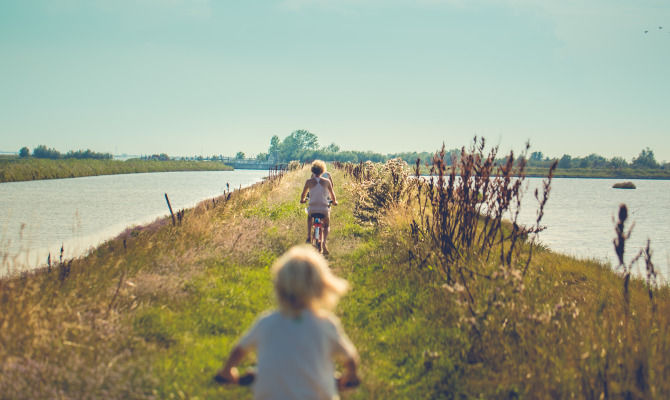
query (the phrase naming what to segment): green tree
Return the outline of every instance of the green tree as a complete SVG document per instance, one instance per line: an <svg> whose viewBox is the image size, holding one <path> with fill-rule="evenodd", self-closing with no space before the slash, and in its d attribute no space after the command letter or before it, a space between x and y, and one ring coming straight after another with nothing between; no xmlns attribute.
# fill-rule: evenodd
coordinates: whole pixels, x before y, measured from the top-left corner
<svg viewBox="0 0 670 400"><path fill-rule="evenodd" d="M304 153L308 151L314 151L318 149L318 137L314 134L306 130L296 130L284 139L279 146L279 161L284 161L299 160L304 161Z"/></svg>
<svg viewBox="0 0 670 400"><path fill-rule="evenodd" d="M270 146L268 150L268 157L274 161L279 161L280 151L281 145L281 141L277 135L273 135L270 142Z"/></svg>
<svg viewBox="0 0 670 400"><path fill-rule="evenodd" d="M619 169L624 168L628 166L628 163L624 158L620 157L613 157L609 162L609 166L615 169Z"/></svg>
<svg viewBox="0 0 670 400"><path fill-rule="evenodd" d="M34 157L39 158L57 159L61 157L61 153L56 150L52 148L48 148L44 145L39 145L34 149L33 154Z"/></svg>
<svg viewBox="0 0 670 400"><path fill-rule="evenodd" d="M240 160L245 158L245 153L241 151L240 151L236 153L235 159L236 159Z"/></svg>
<svg viewBox="0 0 670 400"><path fill-rule="evenodd" d="M336 153L340 151L340 147L334 143L329 144L324 150L328 152Z"/></svg>
<svg viewBox="0 0 670 400"><path fill-rule="evenodd" d="M30 152L29 148L24 146L19 151L19 155L21 158L25 158L30 156Z"/></svg>
<svg viewBox="0 0 670 400"><path fill-rule="evenodd" d="M148 157L149 160L160 161L168 161L170 160L169 156L165 153L161 153L159 154L154 154ZM203 159L203 157L202 156L198 156L199 160L202 161Z"/></svg>
<svg viewBox="0 0 670 400"><path fill-rule="evenodd" d="M648 147L642 150L638 156L638 157L633 159L632 164L634 167L643 168L658 168L659 165L655 158L653 151Z"/></svg>
<svg viewBox="0 0 670 400"><path fill-rule="evenodd" d="M267 161L268 159L268 154L266 153L260 153L256 155L256 160L261 161Z"/></svg>
<svg viewBox="0 0 670 400"><path fill-rule="evenodd" d="M568 169L572 167L572 158L569 154L564 154L559 161L558 166L560 168Z"/></svg>
<svg viewBox="0 0 670 400"><path fill-rule="evenodd" d="M603 157L597 154L593 153L584 158L585 161L586 159L586 167L597 168L601 168L606 166L607 164L607 160Z"/></svg>

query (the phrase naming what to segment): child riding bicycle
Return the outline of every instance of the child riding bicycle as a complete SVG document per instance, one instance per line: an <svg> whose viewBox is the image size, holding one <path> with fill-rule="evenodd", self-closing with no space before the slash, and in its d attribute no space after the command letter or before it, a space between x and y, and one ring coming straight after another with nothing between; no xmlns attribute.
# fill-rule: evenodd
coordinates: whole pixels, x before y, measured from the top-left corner
<svg viewBox="0 0 670 400"><path fill-rule="evenodd" d="M278 259L272 267L273 280L280 310L263 314L242 337L231 353L224 367L217 373L217 378L224 382L237 383L240 378L236 366L250 350L255 349L257 353L257 371L253 387L254 399L338 399L338 389L357 385L359 381L356 371L358 360L356 349L344 332L338 319L330 312L347 289L347 282L331 273L325 258L311 247L303 245L294 247ZM344 372L338 380L334 379L334 358L338 358L343 362Z"/></svg>
<svg viewBox="0 0 670 400"><path fill-rule="evenodd" d="M322 250L324 254L328 254L328 249L326 244L330 225L330 202L335 205L338 205L332 185L332 179L326 179L321 176L326 168L325 164L322 160L317 160L312 163L311 170L313 174L305 183L300 200L301 204L306 202L306 197L309 191L309 200L307 224L307 243L311 243L311 237L312 221L315 214L321 214L323 225L323 237Z"/></svg>

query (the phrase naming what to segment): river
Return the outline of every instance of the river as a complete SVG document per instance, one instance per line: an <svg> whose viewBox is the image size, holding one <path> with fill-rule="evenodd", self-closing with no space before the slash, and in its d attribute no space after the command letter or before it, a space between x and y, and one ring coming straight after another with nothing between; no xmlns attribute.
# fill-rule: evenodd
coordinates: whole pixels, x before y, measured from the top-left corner
<svg viewBox="0 0 670 400"><path fill-rule="evenodd" d="M221 195L229 182L231 190L258 182L266 175L266 171L236 170L237 171L180 172L116 175L0 184L0 239L0 251L8 255L14 270L33 267L45 263L49 251L56 258L63 244L66 257L80 256L103 241L115 236L129 226L147 223L168 213L164 197L167 191L174 210L190 207L202 200ZM591 258L617 265L612 243L614 236L614 218L621 203L627 204L630 216L628 221L636 223L625 252L629 260L650 238L654 261L667 282L670 262L670 180L632 180L638 188L633 190L612 189L614 179L555 178L542 224L548 228L538 236L540 241L552 250L581 258ZM522 208L521 222L531 224L535 221L536 202L532 194L534 189L541 184L541 178L527 178L527 189ZM9 261L5 260L0 264L5 270ZM0 269L0 275L6 272Z"/></svg>
<svg viewBox="0 0 670 400"><path fill-rule="evenodd" d="M636 185L636 189L615 189L611 186L620 180L607 179L555 178L552 182L550 195L542 222L547 228L539 237L542 243L555 251L581 258L588 258L610 263L615 266L618 264L612 242L615 236L613 219L618 213L620 203L625 203L629 211L629 218L626 224L626 230L634 223L634 227L630 238L626 243L626 260L630 260L646 243L647 239L651 240L652 260L663 277L667 281L670 263L670 180L630 180ZM528 189L522 202L521 223L533 224L536 218L537 202L533 195L534 189L541 186L542 178L527 178Z"/></svg>
<svg viewBox="0 0 670 400"><path fill-rule="evenodd" d="M48 253L56 260L63 245L65 258L77 257L84 254L91 248L117 235L129 226L148 223L159 217L169 214L164 194L168 194L173 210L191 207L203 200L221 195L229 187L231 191L261 181L268 172L263 170L236 170L229 171L172 172L113 175L22 182L0 183L0 276L7 273L8 268L17 271L45 264Z"/></svg>

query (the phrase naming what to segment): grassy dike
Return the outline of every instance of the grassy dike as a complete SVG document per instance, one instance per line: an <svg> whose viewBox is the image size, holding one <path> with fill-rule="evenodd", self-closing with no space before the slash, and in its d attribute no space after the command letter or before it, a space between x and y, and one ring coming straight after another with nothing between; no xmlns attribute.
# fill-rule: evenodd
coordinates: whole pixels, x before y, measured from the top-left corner
<svg viewBox="0 0 670 400"><path fill-rule="evenodd" d="M664 359L670 352L670 297L666 287L655 290L653 308L642 281L632 281L628 305L624 302L621 279L606 266L537 250L528 275L510 290L479 280L475 288L491 302L490 312L471 317L462 286L445 284L436 265L418 265L408 257L411 213L403 206L390 207L376 225L361 225L354 216L354 204L361 188L339 169L332 172L341 205L333 208L330 264L333 269L352 283L352 289L342 300L336 311L361 355L363 386L342 396L349 399L518 398L667 398L670 393L670 362ZM273 306L274 301L268 268L272 261L291 246L305 241L305 213L297 198L309 173L306 169L288 173L283 179L236 192L227 200L206 201L186 213L183 226L172 227L166 218L146 227L133 229L103 245L84 258L24 276L0 281L0 393L7 398L171 398L228 399L251 398L249 389L217 386L210 380L235 341L260 312Z"/></svg>
<svg viewBox="0 0 670 400"><path fill-rule="evenodd" d="M207 171L232 170L232 167L216 162L192 161L166 161L144 160L129 160L125 161L113 160L81 159L61 159L57 160L29 158L25 159L2 157L0 161L0 183L7 182L68 178L103 175L156 172L183 171Z"/></svg>

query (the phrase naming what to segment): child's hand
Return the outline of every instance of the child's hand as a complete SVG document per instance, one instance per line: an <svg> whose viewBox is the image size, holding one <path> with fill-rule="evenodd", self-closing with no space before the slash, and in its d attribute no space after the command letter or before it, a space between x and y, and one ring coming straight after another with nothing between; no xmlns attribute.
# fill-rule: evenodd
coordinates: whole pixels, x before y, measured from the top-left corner
<svg viewBox="0 0 670 400"><path fill-rule="evenodd" d="M301 203L303 204L306 203L306 199L301 199L300 202Z"/></svg>
<svg viewBox="0 0 670 400"><path fill-rule="evenodd" d="M360 385L360 380L356 374L347 374L343 375L336 380L338 390L341 390L354 388Z"/></svg>
<svg viewBox="0 0 670 400"><path fill-rule="evenodd" d="M333 206L334 205L338 205L338 203L335 199L334 201L332 201Z"/></svg>
<svg viewBox="0 0 670 400"><path fill-rule="evenodd" d="M221 370L215 375L214 379L217 383L222 384L237 384L239 380L239 373L236 367L233 367L228 370L224 369Z"/></svg>

